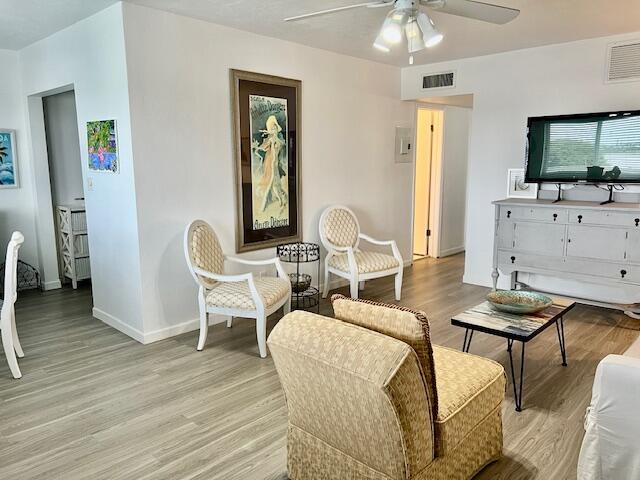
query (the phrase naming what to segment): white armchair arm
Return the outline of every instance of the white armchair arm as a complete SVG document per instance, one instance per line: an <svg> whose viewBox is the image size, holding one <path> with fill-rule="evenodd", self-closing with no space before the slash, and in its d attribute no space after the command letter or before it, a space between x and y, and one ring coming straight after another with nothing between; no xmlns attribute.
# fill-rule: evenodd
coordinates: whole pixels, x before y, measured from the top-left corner
<svg viewBox="0 0 640 480"><path fill-rule="evenodd" d="M626 356L609 355L598 364L593 386L592 399L585 418L585 432L578 464L578 480L594 480L640 478L640 445L637 440L640 433L640 416L636 410L640 402L640 359Z"/></svg>
<svg viewBox="0 0 640 480"><path fill-rule="evenodd" d="M218 274L198 268L194 268L194 272L198 275L220 282L234 283L247 281L249 288L253 300L257 308L264 310L264 300L260 295L255 284L254 275L252 272L235 275L230 275Z"/></svg>
<svg viewBox="0 0 640 480"><path fill-rule="evenodd" d="M241 274L234 275L230 275L218 274L201 269L196 267L193 271L198 275L220 282L227 282L229 283L246 281L253 282L254 278L252 272Z"/></svg>
<svg viewBox="0 0 640 480"><path fill-rule="evenodd" d="M279 277L283 278L287 278L286 273L279 258L275 257L269 259L259 260L250 260L237 257L229 256L225 255L225 259L229 261L241 264L254 266L267 265L275 265Z"/></svg>
<svg viewBox="0 0 640 480"><path fill-rule="evenodd" d="M401 268L403 265L403 260L396 243L395 240L378 240L371 237L365 234L361 233L358 236L362 239L368 242L376 245L387 246L391 246L393 255L399 263Z"/></svg>

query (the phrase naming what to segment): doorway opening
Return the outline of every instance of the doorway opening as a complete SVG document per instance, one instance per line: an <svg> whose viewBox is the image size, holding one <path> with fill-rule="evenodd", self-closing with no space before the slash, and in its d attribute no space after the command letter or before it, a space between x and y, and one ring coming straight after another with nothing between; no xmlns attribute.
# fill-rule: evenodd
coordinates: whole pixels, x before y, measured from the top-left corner
<svg viewBox="0 0 640 480"><path fill-rule="evenodd" d="M414 188L413 241L413 261L429 257L438 256L438 233L440 226L440 209L443 135L444 125L444 112L438 109L418 107L416 118L416 138Z"/></svg>
<svg viewBox="0 0 640 480"><path fill-rule="evenodd" d="M74 90L69 90L42 97L42 102L52 206L54 219L58 266L62 284L71 283L73 289L77 288L79 282L90 278L89 243L84 201L83 178L79 142L77 115Z"/></svg>

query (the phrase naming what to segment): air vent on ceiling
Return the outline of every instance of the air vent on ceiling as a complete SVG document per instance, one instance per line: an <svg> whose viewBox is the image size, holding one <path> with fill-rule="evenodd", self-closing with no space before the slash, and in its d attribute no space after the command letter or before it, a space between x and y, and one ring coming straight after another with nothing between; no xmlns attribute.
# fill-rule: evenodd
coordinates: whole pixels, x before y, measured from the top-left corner
<svg viewBox="0 0 640 480"><path fill-rule="evenodd" d="M423 76L422 87L424 89L449 88L455 87L455 72L450 71L448 72L444 72L433 74Z"/></svg>
<svg viewBox="0 0 640 480"><path fill-rule="evenodd" d="M630 42L616 43L609 46L607 72L607 82L640 81L640 40L635 40Z"/></svg>

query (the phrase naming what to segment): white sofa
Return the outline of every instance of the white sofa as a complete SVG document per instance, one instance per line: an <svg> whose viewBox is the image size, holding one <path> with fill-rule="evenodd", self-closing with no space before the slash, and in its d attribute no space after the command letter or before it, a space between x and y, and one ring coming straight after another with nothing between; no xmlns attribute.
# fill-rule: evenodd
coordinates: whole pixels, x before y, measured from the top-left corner
<svg viewBox="0 0 640 480"><path fill-rule="evenodd" d="M640 479L640 403L640 338L622 355L609 355L602 360L597 368L593 387L591 403L585 417L585 434L582 445L578 465L577 480L595 480Z"/></svg>

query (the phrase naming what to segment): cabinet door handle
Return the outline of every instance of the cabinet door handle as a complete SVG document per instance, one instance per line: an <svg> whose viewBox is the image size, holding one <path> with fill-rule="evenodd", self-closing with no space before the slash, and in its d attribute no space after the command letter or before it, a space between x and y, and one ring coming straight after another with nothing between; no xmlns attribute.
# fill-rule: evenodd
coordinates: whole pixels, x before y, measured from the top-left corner
<svg viewBox="0 0 640 480"><path fill-rule="evenodd" d="M635 221L635 226L638 227L640 222L640 218L635 218L634 223Z"/></svg>
<svg viewBox="0 0 640 480"><path fill-rule="evenodd" d="M627 273L627 271L623 269L620 271L621 277L622 278L624 278Z"/></svg>
<svg viewBox="0 0 640 480"><path fill-rule="evenodd" d="M555 222L557 219L558 215L559 214L555 213L553 215L553 221Z"/></svg>
<svg viewBox="0 0 640 480"><path fill-rule="evenodd" d="M514 264L515 262L516 257L515 256L511 256L510 259L511 259L511 263Z"/></svg>
<svg viewBox="0 0 640 480"><path fill-rule="evenodd" d="M582 215L578 215L578 223L581 223L582 221L583 216Z"/></svg>
<svg viewBox="0 0 640 480"><path fill-rule="evenodd" d="M507 218L510 218L512 212L509 210L507 212Z"/></svg>

